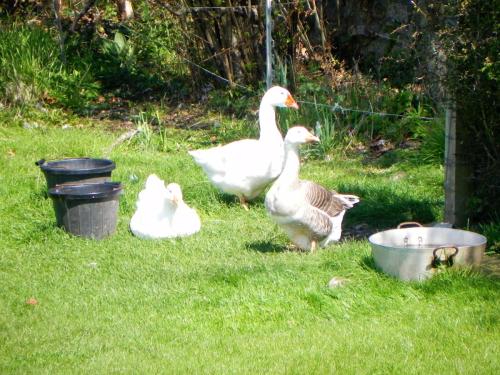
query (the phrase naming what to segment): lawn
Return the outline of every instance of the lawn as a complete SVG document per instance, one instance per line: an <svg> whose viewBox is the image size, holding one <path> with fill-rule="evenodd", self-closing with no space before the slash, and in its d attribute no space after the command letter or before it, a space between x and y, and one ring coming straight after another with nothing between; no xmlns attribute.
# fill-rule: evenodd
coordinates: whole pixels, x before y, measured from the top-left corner
<svg viewBox="0 0 500 375"><path fill-rule="evenodd" d="M103 241L94 241L71 236L57 227L51 201L47 197L44 177L34 162L40 159L54 160L66 157L101 157L119 134L95 128L81 128L0 126L0 192L2 196L0 230L0 374L55 373L130 374L171 373L406 374L500 374L500 345L499 314L500 281L470 270L449 270L424 283L403 283L375 270L368 241L348 234L350 228L366 223L371 231L389 228L409 219L427 223L443 220L443 167L418 163L406 158L411 151L367 162L359 156L333 156L329 161L306 160L301 175L346 193L358 194L363 202L348 212L343 226L348 230L342 241L312 254L291 251L286 237L267 217L261 197L246 213L232 198L218 194L185 151L194 144L173 130L171 136L178 149L162 152L126 143L114 148L110 156L117 164L112 180L123 182L117 233ZM148 242L134 237L128 228L138 194L150 172L182 186L186 202L197 209L202 219L202 230L190 238ZM327 285L332 276L346 278L346 285L331 289ZM37 304L26 303L32 297Z"/></svg>

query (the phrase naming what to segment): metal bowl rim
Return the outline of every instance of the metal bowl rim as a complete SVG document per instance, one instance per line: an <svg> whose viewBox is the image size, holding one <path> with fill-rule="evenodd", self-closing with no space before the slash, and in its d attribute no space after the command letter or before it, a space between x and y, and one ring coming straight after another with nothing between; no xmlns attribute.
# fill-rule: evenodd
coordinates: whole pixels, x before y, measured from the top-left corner
<svg viewBox="0 0 500 375"><path fill-rule="evenodd" d="M413 227L409 228L396 228L383 231L372 234L368 239L370 244L389 249L397 250L406 248L403 246L398 246L390 245L381 241L382 240L377 241L377 237L381 237L384 233L386 235L388 234L396 236L399 231L401 234L401 239L405 238L404 237L403 233L424 231L425 232L434 232L434 231L454 233L464 233L468 236L471 236L477 239L477 243L469 244L459 245L461 244L453 244L460 248L480 246L484 246L487 242L487 238L481 234L470 231L460 229L450 228L428 227ZM452 244L450 240L450 243L443 243L442 245ZM427 248L424 243L423 248ZM428 248L432 246L428 246Z"/></svg>

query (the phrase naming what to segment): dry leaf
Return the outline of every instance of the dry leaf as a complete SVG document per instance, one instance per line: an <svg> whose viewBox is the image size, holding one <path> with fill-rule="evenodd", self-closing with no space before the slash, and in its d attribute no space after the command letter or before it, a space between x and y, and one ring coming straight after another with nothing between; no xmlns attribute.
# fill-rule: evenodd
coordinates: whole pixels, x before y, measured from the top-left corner
<svg viewBox="0 0 500 375"><path fill-rule="evenodd" d="M31 305L37 305L38 303L37 299L36 299L33 297L29 298L26 302L26 304Z"/></svg>

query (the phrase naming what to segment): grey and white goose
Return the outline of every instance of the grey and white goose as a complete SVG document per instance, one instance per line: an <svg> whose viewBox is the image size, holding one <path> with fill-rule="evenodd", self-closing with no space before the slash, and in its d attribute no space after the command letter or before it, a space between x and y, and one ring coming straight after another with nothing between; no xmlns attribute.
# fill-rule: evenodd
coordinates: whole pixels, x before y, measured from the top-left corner
<svg viewBox="0 0 500 375"><path fill-rule="evenodd" d="M345 212L359 202L359 197L352 195L340 194L335 191L330 191L313 182L299 179L300 165L299 148L301 144L319 142L319 138L310 133L307 129L301 126L296 126L289 129L284 140L285 160L283 171L265 196L265 206L270 216L287 234L293 243L300 249L314 251L318 244L323 247L334 241L338 241L341 236L341 225Z"/></svg>

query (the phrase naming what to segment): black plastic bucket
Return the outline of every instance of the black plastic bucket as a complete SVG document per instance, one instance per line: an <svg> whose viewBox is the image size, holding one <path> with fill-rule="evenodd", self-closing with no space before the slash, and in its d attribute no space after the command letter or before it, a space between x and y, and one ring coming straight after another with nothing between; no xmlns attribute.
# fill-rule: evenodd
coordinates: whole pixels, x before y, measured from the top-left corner
<svg viewBox="0 0 500 375"><path fill-rule="evenodd" d="M58 185L48 190L48 194L52 199L56 217L57 225L64 228L68 232L78 236L96 239L101 239L115 233L118 215L119 197L122 192L122 187L120 182L105 182L103 183L90 183L70 185Z"/></svg>
<svg viewBox="0 0 500 375"><path fill-rule="evenodd" d="M111 180L111 174L116 166L113 161L106 159L78 158L69 158L56 161L47 162L43 159L39 160L35 164L39 166L45 175L48 189L52 188L58 185L77 182L82 183L89 183L106 182Z"/></svg>

